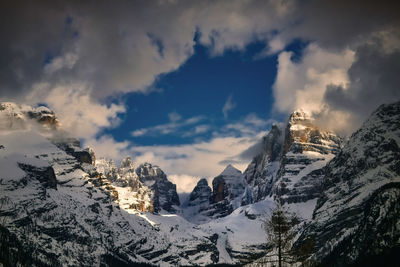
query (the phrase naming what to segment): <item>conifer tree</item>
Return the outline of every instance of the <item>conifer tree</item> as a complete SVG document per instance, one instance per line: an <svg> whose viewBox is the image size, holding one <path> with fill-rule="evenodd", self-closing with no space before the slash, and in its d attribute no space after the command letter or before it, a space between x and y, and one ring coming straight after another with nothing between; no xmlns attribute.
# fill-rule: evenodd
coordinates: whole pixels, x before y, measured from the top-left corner
<svg viewBox="0 0 400 267"><path fill-rule="evenodd" d="M277 250L277 254L271 255L269 256L277 256L278 260L278 266L281 267L284 262L289 264L293 262L293 256L291 252L292 242L295 235L293 227L300 222L295 215L291 214L278 203L273 210L270 218L264 222L263 226L267 234L268 241L272 248Z"/></svg>

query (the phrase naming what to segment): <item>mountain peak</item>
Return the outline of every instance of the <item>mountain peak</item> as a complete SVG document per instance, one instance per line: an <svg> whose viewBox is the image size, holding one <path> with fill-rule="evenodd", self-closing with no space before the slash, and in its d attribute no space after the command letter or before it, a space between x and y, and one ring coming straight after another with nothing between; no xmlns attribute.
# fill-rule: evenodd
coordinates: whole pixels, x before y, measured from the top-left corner
<svg viewBox="0 0 400 267"><path fill-rule="evenodd" d="M10 130L23 129L27 128L30 120L38 123L46 129L58 129L60 125L58 120L56 117L54 112L48 108L44 106L40 106L36 108L28 105L20 105L13 102L0 102L0 129Z"/></svg>
<svg viewBox="0 0 400 267"><path fill-rule="evenodd" d="M128 168L132 169L134 166L134 164L131 158L132 157L127 156L129 157L126 157L126 158L122 160L121 164L121 168Z"/></svg>
<svg viewBox="0 0 400 267"><path fill-rule="evenodd" d="M297 109L293 111L289 117L289 124L293 125L294 124L305 122L310 122L312 119L311 114L307 112L302 109Z"/></svg>
<svg viewBox="0 0 400 267"><path fill-rule="evenodd" d="M236 168L230 164L229 164L220 175L225 176L235 176L243 174L241 172L241 171Z"/></svg>

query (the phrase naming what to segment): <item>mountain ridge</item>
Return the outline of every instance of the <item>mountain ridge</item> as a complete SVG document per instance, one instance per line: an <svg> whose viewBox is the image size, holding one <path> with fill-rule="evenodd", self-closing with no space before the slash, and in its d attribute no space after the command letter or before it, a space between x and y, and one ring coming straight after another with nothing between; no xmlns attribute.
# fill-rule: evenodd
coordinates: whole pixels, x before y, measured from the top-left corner
<svg viewBox="0 0 400 267"><path fill-rule="evenodd" d="M8 170L0 173L0 207L1 228L0 259L7 265L18 263L24 266L45 265L79 266L84 265L111 266L141 262L166 265L201 265L221 263L246 264L266 254L266 234L260 226L277 201L300 216L299 237L295 246L310 237L315 238L318 250L312 255L315 261L332 266L373 262L385 255L394 258L398 249L400 206L399 167L400 147L400 103L381 106L342 147L342 140L334 134L317 129L309 118L299 111L284 125L274 125L264 139L263 152L256 156L243 174L230 165L214 179L211 190L206 179L201 179L189 197L189 206L194 209L192 216L203 215L195 223L185 220L178 202L173 201L177 189L166 186L167 176L162 170L149 163L136 168L131 158L125 158L118 168L112 161L96 158L92 150L82 148L78 140L49 134L59 130L47 126L48 121L18 113L15 107L12 114L4 108L0 109L0 117L4 120L19 118L17 124L2 123L11 129L0 132L0 165ZM172 210L164 209L163 201L159 201L160 210L153 212L145 203L157 203L151 198L157 194L155 190L163 191ZM48 114L47 109L38 109L39 114ZM39 131L28 122L39 123Z"/></svg>

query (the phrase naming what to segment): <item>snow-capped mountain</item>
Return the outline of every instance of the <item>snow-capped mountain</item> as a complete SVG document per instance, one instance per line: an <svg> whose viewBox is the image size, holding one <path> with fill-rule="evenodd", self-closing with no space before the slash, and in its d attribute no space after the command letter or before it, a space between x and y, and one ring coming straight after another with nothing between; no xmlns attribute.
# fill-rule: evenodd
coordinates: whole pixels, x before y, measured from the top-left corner
<svg viewBox="0 0 400 267"><path fill-rule="evenodd" d="M144 163L139 166L136 170L136 174L138 175L140 181L146 186L150 189L150 197L152 200L155 211L161 211L161 209L170 212L176 212L180 204L179 197L176 191L176 185L171 182L167 179L167 175L157 166L149 163Z"/></svg>
<svg viewBox="0 0 400 267"><path fill-rule="evenodd" d="M161 265L203 265L219 263L245 264L265 254L266 235L261 226L278 199L307 222L298 227L298 245L309 237L315 239L317 245L314 259L327 265L341 266L353 263L361 264L379 259L382 264L382 254L392 258L399 246L400 190L400 103L381 106L341 149L341 139L332 133L319 130L313 123L312 118L302 111L294 112L285 126L275 124L264 140L264 151L255 157L243 174L230 165L212 181L212 190L205 179L200 180L181 210L175 187L160 168L149 163L136 166L130 158L124 159L118 168L112 160L96 159L94 150L81 148L79 140L66 136L54 114L46 108L35 108L8 103L0 105L1 130L0 137L0 263L11 266L131 266L138 262Z"/></svg>
<svg viewBox="0 0 400 267"><path fill-rule="evenodd" d="M120 195L111 181L101 175L111 164L97 168L90 162L81 161L80 157L67 152L78 148L78 143L67 137L65 144L61 145L62 141L60 136L54 141L50 134L45 136L35 130L24 127L12 127L0 132L0 223L0 255L1 263L7 266L128 266L138 262L169 265L195 265L234 261L226 251L227 237L225 222L214 222L210 225L199 227L174 214L162 214L142 213L138 210L133 214L124 210L118 203ZM167 181L164 173L157 167L146 164L139 167L136 175L144 177L142 183L148 182L148 187L157 186L158 194ZM234 242L236 250L247 252L245 247L260 243L262 238L257 238L255 243L250 244L250 239ZM125 159L116 173L124 175L132 169L132 164ZM22 118L21 125L37 122L18 114ZM239 220L248 220L244 217L236 215Z"/></svg>
<svg viewBox="0 0 400 267"><path fill-rule="evenodd" d="M226 216L232 213L236 209L241 206L243 195L246 189L246 183L241 172L231 165L228 165L221 174L215 177L212 182L212 189L209 187L206 179L201 179L189 196L188 202L183 205L183 215L190 221L199 223Z"/></svg>
<svg viewBox="0 0 400 267"><path fill-rule="evenodd" d="M103 176L112 184L112 188L114 188L118 195L118 202L120 207L129 212L142 211L153 212L154 210L153 202L151 198L151 194L150 189L141 182L138 175L137 176L133 162L130 157L128 157L122 160L120 168L115 165L114 161L103 158L98 159L95 164L97 172L102 176Z"/></svg>
<svg viewBox="0 0 400 267"><path fill-rule="evenodd" d="M29 128L33 126L38 127L39 131L42 127L45 129L55 129L59 128L60 124L53 111L52 111L46 107L42 106L35 108L28 105L19 105L15 103L9 102L0 103L0 130L12 130L25 129ZM33 124L32 125L31 121L38 122Z"/></svg>
<svg viewBox="0 0 400 267"><path fill-rule="evenodd" d="M204 222L204 216L211 218L217 218L229 215L234 210L240 206L258 202L267 198L278 201L285 204L302 218L309 220L317 200L320 196L325 166L340 150L341 139L333 133L318 129L310 115L301 110L296 110L290 116L286 125L273 125L271 130L263 139L263 151L253 159L243 174L230 165L218 176L212 182L212 194L209 200L209 206L205 208L205 202L202 203L202 207L198 209L198 214L194 213L192 208L192 215L197 218L201 217Z"/></svg>
<svg viewBox="0 0 400 267"><path fill-rule="evenodd" d="M291 209L305 219L310 219L312 211L320 194L324 173L324 167L340 150L341 138L331 132L321 130L315 125L311 116L302 110L296 110L291 114L285 128L281 125L274 125L263 141L264 147L264 151L254 158L244 173L245 180L251 189L253 203L269 197L289 206Z"/></svg>
<svg viewBox="0 0 400 267"><path fill-rule="evenodd" d="M211 219L207 216L205 211L209 208L211 195L212 195L212 189L208 185L207 179L203 178L198 181L198 183L190 194L188 200L182 204L182 215L188 220L192 222L200 224L206 222Z"/></svg>
<svg viewBox="0 0 400 267"><path fill-rule="evenodd" d="M177 211L180 204L178 195L176 191L176 185L168 181L166 174L157 166L147 163L142 164L136 168L131 158L127 157L122 160L120 168L116 167L115 163L111 160L102 158L96 161L96 168L98 172L112 183L113 187L118 192L120 205L127 211L136 211L159 212L162 210L174 213Z"/></svg>
<svg viewBox="0 0 400 267"><path fill-rule="evenodd" d="M395 259L400 243L400 118L400 101L393 104L380 106L363 125L359 130L354 133L345 145L343 149L327 166L327 170L323 182L323 193L317 204L311 224L301 238L300 242L310 237L315 238L317 251L314 257L327 266L345 266L353 264L360 266L387 266L389 260Z"/></svg>

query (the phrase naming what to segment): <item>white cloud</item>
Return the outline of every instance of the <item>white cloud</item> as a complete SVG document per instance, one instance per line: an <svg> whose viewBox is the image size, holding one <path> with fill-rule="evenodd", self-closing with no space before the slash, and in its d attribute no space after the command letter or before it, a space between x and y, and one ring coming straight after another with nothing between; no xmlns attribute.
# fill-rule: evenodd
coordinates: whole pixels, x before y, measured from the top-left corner
<svg viewBox="0 0 400 267"><path fill-rule="evenodd" d="M169 178L170 174L182 192L190 192L196 184L199 178L205 177L211 179L219 174L226 166L226 160L235 162L234 166L243 171L247 166L249 162L239 157L240 153L245 150L256 142L256 138L252 137L217 137L210 140L193 144L181 145L136 146L131 147L131 152L134 156L134 161L138 163L149 162L156 164L166 172ZM182 182L179 181L179 178L183 178Z"/></svg>
<svg viewBox="0 0 400 267"><path fill-rule="evenodd" d="M90 139L102 129L117 126L119 122L117 114L125 112L125 107L120 104L114 104L108 105L99 103L94 99L90 97L91 88L86 84L81 83L75 84L65 84L52 87L52 85L47 83L40 83L35 85L30 95L27 96L27 102L37 102L46 103L56 114L61 123L63 129L71 133L76 137Z"/></svg>
<svg viewBox="0 0 400 267"><path fill-rule="evenodd" d="M86 140L83 145L86 147L90 147L95 148L95 156L98 158L102 157L114 160L118 162L127 156L129 156L131 152L129 150L131 143L127 141L119 142L115 141L112 136L104 135L97 139L95 138Z"/></svg>
<svg viewBox="0 0 400 267"><path fill-rule="evenodd" d="M228 117L228 113L236 107L236 103L233 101L233 97L231 94L227 99L222 109L222 113L223 113L225 119L229 118Z"/></svg>
<svg viewBox="0 0 400 267"><path fill-rule="evenodd" d="M180 192L190 192L196 184L199 178L206 178L211 182L213 178L219 174L230 163L243 172L249 163L249 158L256 155L247 155L247 157L243 157L242 153L259 142L263 135L268 124L273 122L269 120L264 120L253 114L249 114L233 124L222 126L213 134L213 138L209 140L202 140L189 144L175 145L135 146L130 147L130 151L136 163L151 162L158 165L175 181ZM212 130L212 125L202 125L195 126L194 130L199 132ZM191 130L188 134L193 134ZM186 121L193 120L188 118Z"/></svg>
<svg viewBox="0 0 400 267"><path fill-rule="evenodd" d="M171 174L173 175L168 175L168 180L169 180L175 184L177 185L177 190L178 194L181 193L188 193L192 191L197 183L201 178L200 177L196 177L184 174Z"/></svg>
<svg viewBox="0 0 400 267"><path fill-rule="evenodd" d="M346 86L349 80L347 72L354 60L354 52L348 49L337 52L332 52L321 48L315 44L310 44L305 50L302 58L300 62L294 62L292 59L293 53L285 51L279 54L278 61L278 71L275 83L273 87L275 99L274 106L278 111L288 113L295 109L300 108L310 112L316 112L321 110L324 105L324 96L327 86L332 84Z"/></svg>

